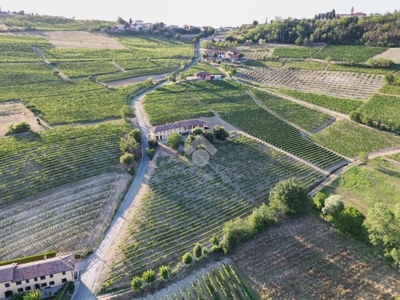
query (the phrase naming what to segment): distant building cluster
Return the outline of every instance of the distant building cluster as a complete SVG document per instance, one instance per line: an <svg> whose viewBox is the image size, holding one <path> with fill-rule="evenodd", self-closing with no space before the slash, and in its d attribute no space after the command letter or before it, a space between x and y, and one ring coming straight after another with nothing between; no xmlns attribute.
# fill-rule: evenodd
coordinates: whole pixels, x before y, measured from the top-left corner
<svg viewBox="0 0 400 300"><path fill-rule="evenodd" d="M342 17L358 17L358 18L366 16L366 15L368 15L363 12L354 12L354 7L352 7L350 13L351 14L339 14L335 15L339 18Z"/></svg>

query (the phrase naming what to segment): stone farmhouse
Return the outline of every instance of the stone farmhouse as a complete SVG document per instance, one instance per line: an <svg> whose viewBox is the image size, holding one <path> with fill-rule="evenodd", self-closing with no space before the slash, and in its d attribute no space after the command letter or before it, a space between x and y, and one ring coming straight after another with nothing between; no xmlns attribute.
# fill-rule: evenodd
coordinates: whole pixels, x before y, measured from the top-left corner
<svg viewBox="0 0 400 300"><path fill-rule="evenodd" d="M194 75L196 79L211 80L220 80L225 78L225 75L219 74L211 74L205 71L201 71L194 74Z"/></svg>
<svg viewBox="0 0 400 300"><path fill-rule="evenodd" d="M74 281L75 260L73 254L65 256L46 259L39 261L23 264L18 264L14 263L9 265L0 266L0 299L2 300L17 294L27 292L31 290L40 290L43 298L51 297L67 282Z"/></svg>
<svg viewBox="0 0 400 300"><path fill-rule="evenodd" d="M201 53L206 56L206 60L220 60L230 62L237 62L239 59L239 53L233 50L212 49L211 49L201 49Z"/></svg>
<svg viewBox="0 0 400 300"><path fill-rule="evenodd" d="M204 130L206 126L205 122L195 119L188 119L190 120L185 120L172 123L168 123L163 125L155 126L151 127L149 131L150 133L150 137L155 138L158 140L163 140L167 139L170 134L175 133L186 134L190 132L190 130L197 128L197 127L203 130Z"/></svg>

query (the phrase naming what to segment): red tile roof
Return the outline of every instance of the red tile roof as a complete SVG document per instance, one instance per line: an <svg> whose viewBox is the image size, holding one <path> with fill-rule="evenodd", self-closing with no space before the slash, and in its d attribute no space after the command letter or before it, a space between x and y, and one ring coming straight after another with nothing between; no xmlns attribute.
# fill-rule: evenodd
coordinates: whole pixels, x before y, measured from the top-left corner
<svg viewBox="0 0 400 300"><path fill-rule="evenodd" d="M155 126L151 127L150 130L151 132L155 133L159 132L173 129L188 126L196 126L203 125L206 123L205 122L195 119L190 119L188 120L180 121L173 123Z"/></svg>

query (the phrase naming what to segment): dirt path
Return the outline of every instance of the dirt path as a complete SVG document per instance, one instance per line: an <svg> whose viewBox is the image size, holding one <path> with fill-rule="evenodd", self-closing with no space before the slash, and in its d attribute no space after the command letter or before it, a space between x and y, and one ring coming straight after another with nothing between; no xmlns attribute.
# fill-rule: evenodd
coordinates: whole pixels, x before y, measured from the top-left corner
<svg viewBox="0 0 400 300"><path fill-rule="evenodd" d="M120 70L122 72L126 72L126 70L121 67L121 66L116 63L114 62L116 61L110 61L110 63Z"/></svg>
<svg viewBox="0 0 400 300"><path fill-rule="evenodd" d="M32 46L32 49L35 51L39 58L43 59L44 63L58 76L65 81L70 81L70 79L67 75L62 72L48 60L44 57L39 48Z"/></svg>
<svg viewBox="0 0 400 300"><path fill-rule="evenodd" d="M383 149L373 152L372 152L368 154L368 158L371 159L378 157L390 155L395 154L400 152L400 148L396 147L392 147Z"/></svg>

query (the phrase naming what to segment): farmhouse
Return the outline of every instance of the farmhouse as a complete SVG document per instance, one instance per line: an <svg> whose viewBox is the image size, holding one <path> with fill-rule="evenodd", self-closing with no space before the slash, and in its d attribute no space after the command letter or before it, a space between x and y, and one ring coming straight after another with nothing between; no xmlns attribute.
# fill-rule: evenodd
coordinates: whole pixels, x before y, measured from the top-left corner
<svg viewBox="0 0 400 300"><path fill-rule="evenodd" d="M223 61L235 62L239 60L239 53L235 51L231 50L213 49L201 49L201 53L207 57L206 59L208 60L212 60L219 59Z"/></svg>
<svg viewBox="0 0 400 300"><path fill-rule="evenodd" d="M205 122L195 119L188 119L190 120L185 120L172 123L168 123L164 125L155 126L150 128L150 135L153 139L154 137L158 140L163 140L167 138L170 134L175 133L179 133L183 134L188 133L193 129L198 127L204 130L205 126Z"/></svg>
<svg viewBox="0 0 400 300"><path fill-rule="evenodd" d="M62 257L57 257L19 265L15 263L8 265L0 266L0 299L5 299L13 295L33 290L39 289L42 294L42 298L50 297L54 295L66 282L74 280L74 271L75 267L74 254Z"/></svg>
<svg viewBox="0 0 400 300"><path fill-rule="evenodd" d="M356 17L360 18L365 16L368 15L362 12L354 12L354 7L352 7L351 10L350 14L337 14L338 19L339 18L342 17Z"/></svg>
<svg viewBox="0 0 400 300"><path fill-rule="evenodd" d="M225 76L220 74L211 74L205 71L201 71L199 72L194 74L194 75L197 79L210 80L219 80L225 78Z"/></svg>

